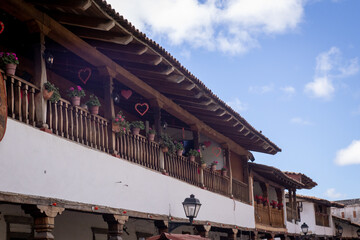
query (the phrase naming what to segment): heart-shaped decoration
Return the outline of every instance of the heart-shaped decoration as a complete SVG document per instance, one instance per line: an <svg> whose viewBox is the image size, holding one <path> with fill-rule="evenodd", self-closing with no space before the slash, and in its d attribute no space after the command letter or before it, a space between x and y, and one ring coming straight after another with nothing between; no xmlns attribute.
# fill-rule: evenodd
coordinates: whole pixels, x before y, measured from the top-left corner
<svg viewBox="0 0 360 240"><path fill-rule="evenodd" d="M212 142L210 141L204 141L204 145L207 147L211 146Z"/></svg>
<svg viewBox="0 0 360 240"><path fill-rule="evenodd" d="M218 157L221 153L221 151L222 151L220 147L213 147L212 150L212 154L213 152L214 156Z"/></svg>
<svg viewBox="0 0 360 240"><path fill-rule="evenodd" d="M130 90L121 90L121 94L125 99L129 99L131 97L132 93L132 91Z"/></svg>
<svg viewBox="0 0 360 240"><path fill-rule="evenodd" d="M86 83L89 79L91 76L91 72L92 74L91 68L82 68L84 69L80 69L78 72L78 77L85 85Z"/></svg>
<svg viewBox="0 0 360 240"><path fill-rule="evenodd" d="M4 24L1 20L0 22L0 26L1 30L0 28L0 35L4 30Z"/></svg>
<svg viewBox="0 0 360 240"><path fill-rule="evenodd" d="M135 105L135 109L142 117L149 109L149 105L146 103L138 103L136 104Z"/></svg>

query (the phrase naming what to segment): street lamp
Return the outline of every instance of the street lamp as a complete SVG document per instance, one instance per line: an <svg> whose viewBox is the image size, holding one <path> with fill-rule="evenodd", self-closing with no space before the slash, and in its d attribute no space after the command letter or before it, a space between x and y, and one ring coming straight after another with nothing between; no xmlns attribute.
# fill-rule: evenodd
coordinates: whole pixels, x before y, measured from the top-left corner
<svg viewBox="0 0 360 240"><path fill-rule="evenodd" d="M170 232L176 228L183 225L192 225L194 217L195 218L196 218L200 209L201 205L200 201L192 194L191 194L189 198L186 198L182 204L183 204L184 211L187 218L189 218L189 222L170 222L169 220L169 232Z"/></svg>
<svg viewBox="0 0 360 240"><path fill-rule="evenodd" d="M307 224L305 222L301 225L301 229L304 235L307 235L308 231L308 227L309 228Z"/></svg>

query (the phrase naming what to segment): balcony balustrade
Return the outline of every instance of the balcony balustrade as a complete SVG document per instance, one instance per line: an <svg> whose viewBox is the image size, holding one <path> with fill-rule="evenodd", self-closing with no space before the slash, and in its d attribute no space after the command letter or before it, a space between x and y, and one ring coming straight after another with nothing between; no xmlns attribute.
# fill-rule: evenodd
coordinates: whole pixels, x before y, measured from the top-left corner
<svg viewBox="0 0 360 240"><path fill-rule="evenodd" d="M149 141L144 137L140 135L136 136L129 133L126 133L115 137L115 151L119 154L121 158L157 171L161 171L162 165L166 173L170 176L199 187L204 187L210 191L218 193L230 197L232 194L235 199L249 204L249 190L248 185L239 181L235 180L230 181L230 177L222 176L218 171L211 171L210 168L202 169L198 163L190 162L187 157L163 154L158 143ZM100 116L91 114L88 110L80 107L71 105L69 101L61 98L57 103L47 102L46 123L52 133L59 136L110 154L109 138L110 138L108 130L111 121ZM41 107L36 105L35 100L37 94L41 94L38 87L16 76L7 76L0 68L0 73L4 78L6 87L8 106L8 116L12 118L35 127L38 120L36 118L36 110Z"/></svg>
<svg viewBox="0 0 360 240"><path fill-rule="evenodd" d="M260 224L277 228L283 228L284 226L284 214L283 209L274 208L268 205L265 205L265 206L261 203L255 203L255 222L259 224Z"/></svg>

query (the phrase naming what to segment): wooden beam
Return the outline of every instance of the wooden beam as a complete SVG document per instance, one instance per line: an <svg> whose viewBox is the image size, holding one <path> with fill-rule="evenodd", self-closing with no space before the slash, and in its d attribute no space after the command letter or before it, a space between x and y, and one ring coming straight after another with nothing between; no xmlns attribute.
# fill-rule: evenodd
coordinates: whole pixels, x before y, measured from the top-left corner
<svg viewBox="0 0 360 240"><path fill-rule="evenodd" d="M75 27L71 27L70 30L78 36L83 38L102 41L107 42L113 43L121 45L126 45L133 41L133 36L129 35L120 34L115 32L106 31L102 31L90 29Z"/></svg>
<svg viewBox="0 0 360 240"><path fill-rule="evenodd" d="M137 55L121 52L106 50L101 50L101 52L110 58L114 60L118 60L124 62L141 63L155 66L160 64L163 60L163 58L159 55L155 55L147 54Z"/></svg>
<svg viewBox="0 0 360 240"><path fill-rule="evenodd" d="M161 87L165 85L166 85L172 88L176 88L189 91L195 88L195 84L184 82L177 84L173 82L167 81L169 80L164 80L163 78L159 79L149 78L144 78L143 76L142 80L143 80L152 86L157 89L157 87ZM193 102L194 101L190 102L193 103Z"/></svg>
<svg viewBox="0 0 360 240"><path fill-rule="evenodd" d="M114 20L110 19L98 18L82 16L74 14L62 13L52 13L51 15L59 22L63 24L74 26L91 29L104 31L108 31L114 27L116 22Z"/></svg>
<svg viewBox="0 0 360 240"><path fill-rule="evenodd" d="M184 109L179 106L156 90L151 87L142 81L136 76L114 62L109 58L90 46L84 41L47 15L41 12L37 9L22 0L4 0L0 6L1 9L3 9L19 19L19 20L26 21L34 19L40 22L51 30L48 34L49 37L74 53L96 67L107 66L111 75L119 81L131 88L136 90L139 94L149 99L154 98L158 99L164 103L164 110L189 125L194 124L203 125L203 134L204 134L215 141L222 142L228 142L230 147L236 153L240 155L249 155L248 151L229 138L218 132L204 123Z"/></svg>
<svg viewBox="0 0 360 240"><path fill-rule="evenodd" d="M75 0L77 1L69 0L50 0L52 1L44 0L30 0L30 1L32 4L44 6L44 5L51 8L64 8L79 9L84 11L91 7L92 3L92 1L90 0Z"/></svg>
<svg viewBox="0 0 360 240"><path fill-rule="evenodd" d="M112 51L125 53L137 55L141 55L145 53L148 49L148 47L144 45L138 44L129 44L125 46L113 43L94 40L88 39L90 40L86 40L87 43L91 45L97 49L111 50Z"/></svg>
<svg viewBox="0 0 360 240"><path fill-rule="evenodd" d="M123 66L125 68L136 75L145 76L151 76L154 74L162 76L167 76L172 73L175 69L173 66L165 66L167 67L161 66L152 66L155 67L159 67L157 68L143 67L143 69L139 68L141 69L135 67ZM120 64L118 65L122 65L124 64Z"/></svg>

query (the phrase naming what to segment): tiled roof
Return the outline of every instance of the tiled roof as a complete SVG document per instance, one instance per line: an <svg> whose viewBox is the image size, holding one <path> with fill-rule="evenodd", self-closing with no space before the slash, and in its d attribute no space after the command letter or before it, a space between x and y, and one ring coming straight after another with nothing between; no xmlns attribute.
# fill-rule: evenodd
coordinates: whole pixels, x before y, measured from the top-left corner
<svg viewBox="0 0 360 240"><path fill-rule="evenodd" d="M322 204L328 206L336 207L341 208L345 207L344 206L343 204L332 201L331 201L324 199L319 198L312 196L298 195L297 193L296 197L302 199L317 203Z"/></svg>

